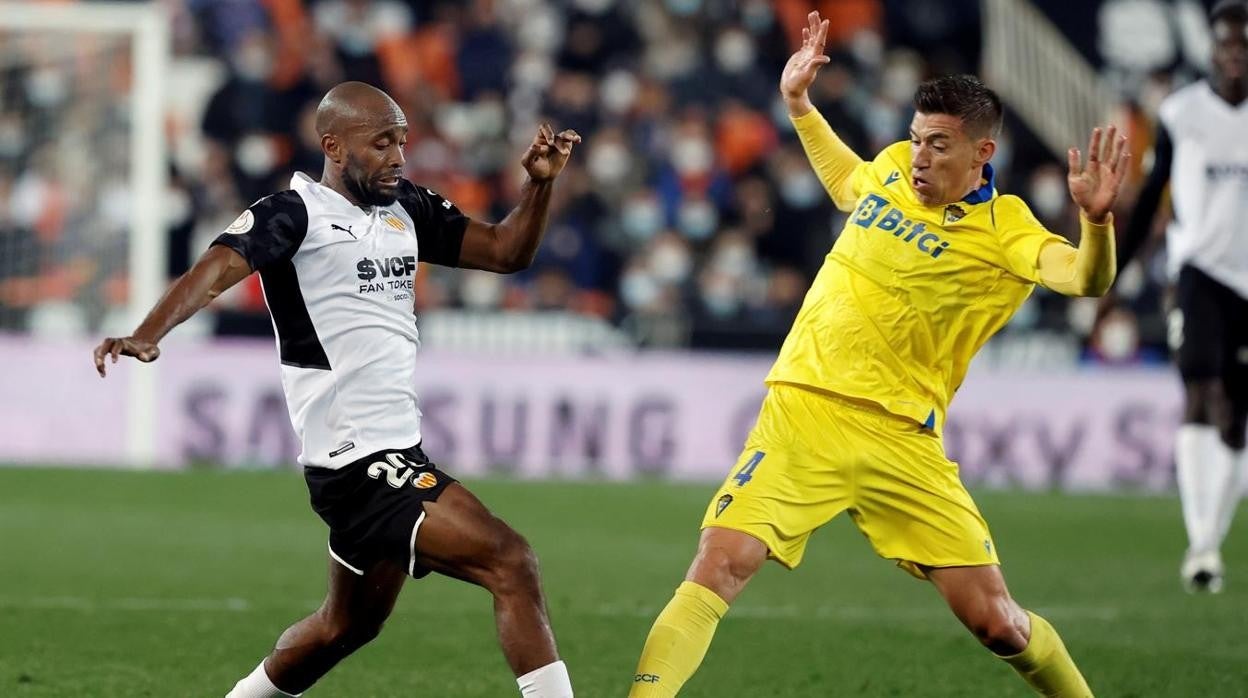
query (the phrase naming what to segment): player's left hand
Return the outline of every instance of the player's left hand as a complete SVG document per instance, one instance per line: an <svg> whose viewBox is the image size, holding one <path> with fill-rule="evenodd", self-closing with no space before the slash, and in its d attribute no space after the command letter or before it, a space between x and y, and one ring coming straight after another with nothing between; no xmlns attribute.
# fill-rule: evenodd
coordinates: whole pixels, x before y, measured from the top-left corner
<svg viewBox="0 0 1248 698"><path fill-rule="evenodd" d="M1083 165L1081 153L1077 148L1071 148L1068 152L1069 169L1068 184L1072 198L1089 221L1098 224L1106 223L1126 173L1130 155L1126 148L1127 136L1118 136L1116 126L1110 125L1103 140L1101 127L1095 128L1090 136L1087 165Z"/></svg>
<svg viewBox="0 0 1248 698"><path fill-rule="evenodd" d="M117 363L119 356L127 356L136 358L140 361L146 363L154 361L160 356L160 349L155 343L131 336L120 338L109 337L104 339L96 348L93 353L94 362L98 373L102 377L106 377L106 366L105 359L111 356L112 363Z"/></svg>
<svg viewBox="0 0 1248 698"><path fill-rule="evenodd" d="M550 181L560 173L568 160L574 144L581 142L581 137L573 130L567 129L556 135L549 124L542 124L534 140L522 158L522 164L531 179L535 181Z"/></svg>

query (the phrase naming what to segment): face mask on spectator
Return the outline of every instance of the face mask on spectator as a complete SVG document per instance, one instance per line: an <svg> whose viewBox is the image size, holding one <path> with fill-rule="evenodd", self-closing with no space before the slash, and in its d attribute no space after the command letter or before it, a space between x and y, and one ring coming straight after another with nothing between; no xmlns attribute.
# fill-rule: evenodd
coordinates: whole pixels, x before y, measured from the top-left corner
<svg viewBox="0 0 1248 698"><path fill-rule="evenodd" d="M704 138L695 137L691 138L681 138L676 141L671 152L671 163L681 176L698 176L709 171L713 163L713 152L709 143Z"/></svg>
<svg viewBox="0 0 1248 698"><path fill-rule="evenodd" d="M692 259L687 249L681 245L673 242L662 242L652 251L649 263L649 267L654 276L659 280L666 283L676 284L686 280L692 268Z"/></svg>
<svg viewBox="0 0 1248 698"><path fill-rule="evenodd" d="M248 82L263 82L268 79L272 68L272 62L267 50L260 43L253 41L245 41L234 55L233 64L235 71L239 77Z"/></svg>
<svg viewBox="0 0 1248 698"><path fill-rule="evenodd" d="M26 85L26 95L37 106L45 108L55 107L63 103L68 95L69 90L65 74L53 67L46 67L31 72L27 78Z"/></svg>
<svg viewBox="0 0 1248 698"><path fill-rule="evenodd" d="M473 112L473 117L475 124L475 130L478 136L489 138L499 137L503 134L506 126L506 115L504 106L501 101L495 100L478 102Z"/></svg>
<svg viewBox="0 0 1248 698"><path fill-rule="evenodd" d="M658 300L660 293L660 287L652 276L641 269L635 269L625 273L621 280L620 287L620 292L622 299L627 306L633 309L644 308L652 305Z"/></svg>
<svg viewBox="0 0 1248 698"><path fill-rule="evenodd" d="M630 152L619 142L604 141L599 143L592 147L588 157L587 165L591 175L597 182L607 185L615 185L621 182L630 172L632 165Z"/></svg>
<svg viewBox="0 0 1248 698"><path fill-rule="evenodd" d="M497 275L483 272L468 272L463 277L460 289L460 296L465 306L475 309L486 309L497 307L501 301L503 293L501 277Z"/></svg>
<svg viewBox="0 0 1248 698"><path fill-rule="evenodd" d="M261 135L252 134L241 140L235 151L235 156L238 166L247 174L254 177L258 177L271 172L276 163L277 155L270 139Z"/></svg>
<svg viewBox="0 0 1248 698"><path fill-rule="evenodd" d="M703 303L710 313L718 317L728 317L737 313L741 304L731 279L725 276L713 273L702 285L701 293Z"/></svg>
<svg viewBox="0 0 1248 698"><path fill-rule="evenodd" d="M774 22L774 15L768 2L761 0L754 0L745 5L741 11L741 18L744 25L751 33L762 34L771 28Z"/></svg>
<svg viewBox="0 0 1248 698"><path fill-rule="evenodd" d="M752 272L754 265L754 254L752 248L746 244L734 242L721 246L715 254L713 263L716 269L737 278L743 278Z"/></svg>
<svg viewBox="0 0 1248 698"><path fill-rule="evenodd" d="M643 241L652 238L658 231L663 223L662 213L657 202L650 198L644 197L633 197L623 208L621 219L621 224L625 232L634 239Z"/></svg>
<svg viewBox="0 0 1248 698"><path fill-rule="evenodd" d="M562 43L563 35L562 20L557 9L544 5L527 9L520 21L521 25L516 35L522 47L542 53L549 53L552 47L558 46Z"/></svg>
<svg viewBox="0 0 1248 698"><path fill-rule="evenodd" d="M701 0L665 0L669 11L678 16L689 16L698 12L702 4Z"/></svg>
<svg viewBox="0 0 1248 698"><path fill-rule="evenodd" d="M780 196L789 206L799 209L806 209L811 208L818 204L823 194L823 190L817 179L809 173L795 173L784 176L780 183L779 190Z"/></svg>
<svg viewBox="0 0 1248 698"><path fill-rule="evenodd" d="M1059 176L1041 174L1034 179L1031 186L1030 201L1035 210L1042 218L1053 219L1061 215L1065 208L1068 194L1066 184Z"/></svg>
<svg viewBox="0 0 1248 698"><path fill-rule="evenodd" d="M603 81L600 88L600 96L604 108L615 114L622 114L628 112L636 101L639 91L639 85L634 75L625 70L614 70Z"/></svg>
<svg viewBox="0 0 1248 698"><path fill-rule="evenodd" d="M1138 333L1134 323L1127 314L1108 317L1101 328L1099 335L1099 347L1102 354L1106 359L1113 361L1120 361L1128 359L1134 355L1138 347Z"/></svg>
<svg viewBox="0 0 1248 698"><path fill-rule="evenodd" d="M755 50L751 38L742 30L730 29L720 34L715 45L715 57L719 66L725 73L736 74L744 71L754 63L755 57Z"/></svg>
<svg viewBox="0 0 1248 698"><path fill-rule="evenodd" d="M702 198L701 200L685 201L678 210L677 219L678 227L685 236L694 240L706 240L714 233L718 223L718 213L712 203Z"/></svg>
<svg viewBox="0 0 1248 698"><path fill-rule="evenodd" d="M912 61L904 56L891 62L885 70L882 77L882 90L889 100L897 104L906 104L910 102L920 80L920 70L916 59Z"/></svg>

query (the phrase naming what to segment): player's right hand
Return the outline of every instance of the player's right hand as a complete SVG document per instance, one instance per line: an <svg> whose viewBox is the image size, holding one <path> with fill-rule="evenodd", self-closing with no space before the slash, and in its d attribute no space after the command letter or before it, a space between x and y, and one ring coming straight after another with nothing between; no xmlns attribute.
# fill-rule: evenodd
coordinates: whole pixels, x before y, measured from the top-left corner
<svg viewBox="0 0 1248 698"><path fill-rule="evenodd" d="M154 361L160 356L160 350L154 343L132 337L116 338L109 337L103 340L93 353L96 369L101 377L106 377L106 357L111 356L113 364L118 361L119 356L132 356L145 363Z"/></svg>
<svg viewBox="0 0 1248 698"><path fill-rule="evenodd" d="M780 83L781 94L787 100L800 100L814 80L821 66L830 62L830 58L824 54L824 47L829 25L829 20L821 20L818 11L811 11L808 16L808 26L802 29L803 42L800 48L791 56L783 70Z"/></svg>

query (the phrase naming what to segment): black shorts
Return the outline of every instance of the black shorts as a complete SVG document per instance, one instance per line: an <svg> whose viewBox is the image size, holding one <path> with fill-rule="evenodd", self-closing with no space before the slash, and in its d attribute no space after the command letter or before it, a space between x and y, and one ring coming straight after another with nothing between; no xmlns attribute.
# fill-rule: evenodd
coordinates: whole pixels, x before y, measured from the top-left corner
<svg viewBox="0 0 1248 698"><path fill-rule="evenodd" d="M329 549L331 557L360 576L379 561L388 560L400 564L414 579L426 576L430 571L417 565L415 551L416 534L425 515L423 503L436 500L449 484L457 481L437 469L417 445L409 448L380 451L336 470L318 467L305 467L304 472L312 507L330 528Z"/></svg>
<svg viewBox="0 0 1248 698"><path fill-rule="evenodd" d="M1222 379L1228 397L1237 402L1248 400L1248 300L1195 267L1185 265L1180 271L1176 291L1176 306L1169 315L1170 342L1181 375L1186 382Z"/></svg>

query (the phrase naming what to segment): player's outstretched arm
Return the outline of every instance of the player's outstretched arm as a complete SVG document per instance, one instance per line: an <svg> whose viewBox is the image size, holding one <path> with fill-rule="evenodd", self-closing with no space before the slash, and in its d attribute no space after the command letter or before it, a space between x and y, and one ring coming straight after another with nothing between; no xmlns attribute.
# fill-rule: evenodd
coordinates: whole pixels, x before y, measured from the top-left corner
<svg viewBox="0 0 1248 698"><path fill-rule="evenodd" d="M849 211L856 198L852 185L852 173L863 161L834 132L810 101L808 90L822 66L831 60L823 52L830 21L820 19L818 12L811 12L808 16L809 27L803 28L803 44L790 58L783 70L780 82L780 91L788 109L789 115L809 160L826 191L841 210Z"/></svg>
<svg viewBox="0 0 1248 698"><path fill-rule="evenodd" d="M470 220L465 231L459 262L459 267L479 269L501 273L511 273L528 268L535 256L545 230L554 181L566 164L574 145L581 142L581 137L571 129L565 130L556 135L548 124L543 124L520 162L529 176L522 186L519 204L497 225Z"/></svg>
<svg viewBox="0 0 1248 698"><path fill-rule="evenodd" d="M1107 292L1116 275L1115 238L1111 212L1127 169L1130 156L1126 148L1126 136L1116 136L1116 126L1110 126L1103 140L1101 128L1094 129L1090 138L1086 167L1078 148L1071 148L1068 153L1068 183L1071 195L1080 209L1081 237L1077 250L1066 244L1048 244L1041 251L1039 261L1040 280L1046 287L1066 295L1085 296L1102 296Z"/></svg>
<svg viewBox="0 0 1248 698"><path fill-rule="evenodd" d="M106 357L112 356L112 362L116 363L119 356L131 356L147 363L155 360L161 355L157 344L169 332L226 290L251 274L252 270L246 260L237 252L225 246L212 246L189 271L176 280L131 336L119 338L105 338L93 353L96 369L103 378L106 374Z"/></svg>

